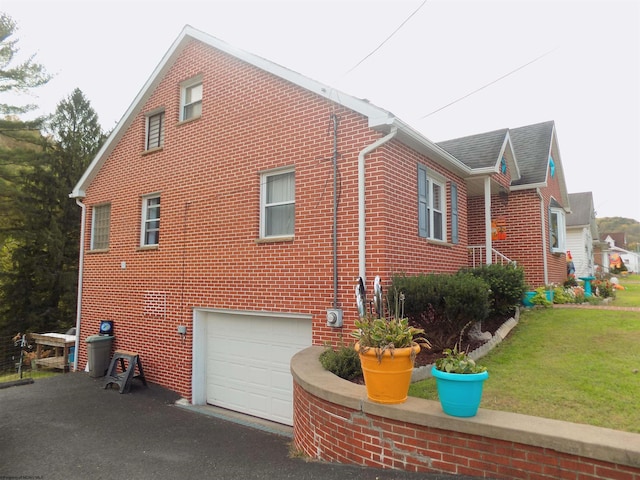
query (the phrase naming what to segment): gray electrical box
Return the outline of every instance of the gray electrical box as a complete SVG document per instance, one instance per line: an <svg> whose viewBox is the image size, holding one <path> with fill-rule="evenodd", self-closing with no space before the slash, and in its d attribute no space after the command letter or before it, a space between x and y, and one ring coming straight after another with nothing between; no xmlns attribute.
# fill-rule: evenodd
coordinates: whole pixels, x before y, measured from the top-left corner
<svg viewBox="0 0 640 480"><path fill-rule="evenodd" d="M340 309L328 309L326 317L327 319L327 326L337 328L343 327L343 311Z"/></svg>

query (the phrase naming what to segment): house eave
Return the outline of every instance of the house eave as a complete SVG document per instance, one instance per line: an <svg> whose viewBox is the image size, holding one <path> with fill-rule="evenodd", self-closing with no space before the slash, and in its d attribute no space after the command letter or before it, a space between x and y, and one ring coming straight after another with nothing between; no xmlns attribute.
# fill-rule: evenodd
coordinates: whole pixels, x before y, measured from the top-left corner
<svg viewBox="0 0 640 480"><path fill-rule="evenodd" d="M390 132L392 127L398 127L398 132L397 139L404 144L416 151L423 154L438 164L464 178L466 178L472 174L472 170L462 162L426 137L396 117L390 116L385 121L369 118L369 127L386 134Z"/></svg>
<svg viewBox="0 0 640 480"><path fill-rule="evenodd" d="M393 114L366 101L344 93L265 59L232 46L214 37L187 25L176 39L133 101L99 151L74 187L70 195L73 198L80 197L96 176L102 165L114 149L135 118L139 110L146 102L180 53L191 40L199 41L283 79L358 113L366 117L370 128L389 131L392 125L397 124L402 131L401 137L432 155L433 159L460 169L458 161L437 147L427 139L396 119Z"/></svg>
<svg viewBox="0 0 640 480"><path fill-rule="evenodd" d="M511 191L521 191L525 190L545 188L548 186L546 182L542 182L540 183L525 184L519 185L511 185L510 188Z"/></svg>

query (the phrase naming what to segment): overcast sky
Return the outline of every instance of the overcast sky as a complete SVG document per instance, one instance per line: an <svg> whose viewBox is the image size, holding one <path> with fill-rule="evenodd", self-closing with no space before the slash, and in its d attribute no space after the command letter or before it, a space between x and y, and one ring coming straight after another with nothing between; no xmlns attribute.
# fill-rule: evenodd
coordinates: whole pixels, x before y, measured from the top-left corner
<svg viewBox="0 0 640 480"><path fill-rule="evenodd" d="M18 23L19 46L23 55L32 54L55 76L48 86L37 89L37 98L24 98L24 103L36 102L44 113L53 113L57 104L77 87L84 91L106 130L114 127L186 23L222 40L357 97L364 98L390 111L435 142L467 135L555 120L569 194L592 190L598 217L619 216L640 220L640 2L608 0L591 1L564 0L546 1L425 0L245 1L208 1L94 0L70 1L0 0L0 11L7 13Z"/></svg>

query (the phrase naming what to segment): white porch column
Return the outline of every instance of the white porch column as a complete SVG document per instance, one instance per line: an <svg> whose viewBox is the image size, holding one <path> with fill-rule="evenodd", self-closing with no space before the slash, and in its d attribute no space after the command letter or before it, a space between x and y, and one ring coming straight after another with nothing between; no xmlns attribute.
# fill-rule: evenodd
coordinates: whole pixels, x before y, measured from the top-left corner
<svg viewBox="0 0 640 480"><path fill-rule="evenodd" d="M491 216L491 185L490 176L484 178L485 219L485 263L489 266L492 262L492 239Z"/></svg>

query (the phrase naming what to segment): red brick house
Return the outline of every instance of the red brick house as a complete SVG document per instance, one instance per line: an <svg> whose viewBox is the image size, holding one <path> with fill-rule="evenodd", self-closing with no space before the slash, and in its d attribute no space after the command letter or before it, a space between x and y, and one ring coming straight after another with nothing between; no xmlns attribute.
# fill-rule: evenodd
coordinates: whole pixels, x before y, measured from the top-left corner
<svg viewBox="0 0 640 480"><path fill-rule="evenodd" d="M477 171L481 168L500 166L501 175L490 174L485 177L485 186L483 190L469 188L467 209L468 217L468 240L470 246L482 249L481 263L494 263L504 258L515 261L524 268L527 282L533 288L553 283L563 283L566 279L566 213L571 212L554 122L550 121L518 128L500 130L437 143L444 149ZM493 258L487 259L485 251L493 252ZM510 156L514 156L516 168L513 168Z"/></svg>
<svg viewBox="0 0 640 480"><path fill-rule="evenodd" d="M288 424L292 423L290 357L302 348L347 337L357 316L354 291L358 276L369 286L377 274L386 282L393 273L454 272L468 263L468 190L477 191L479 177L506 187L515 176L499 172L500 163L488 168L470 167L385 110L321 84L257 56L236 49L188 26L179 35L71 193L82 209L81 264L77 328L79 340L76 368L85 368L87 360L85 337L96 333L101 319L114 321L115 347L140 353L147 379L179 392L195 404L208 403ZM503 153L511 171L517 170L511 149Z"/></svg>

